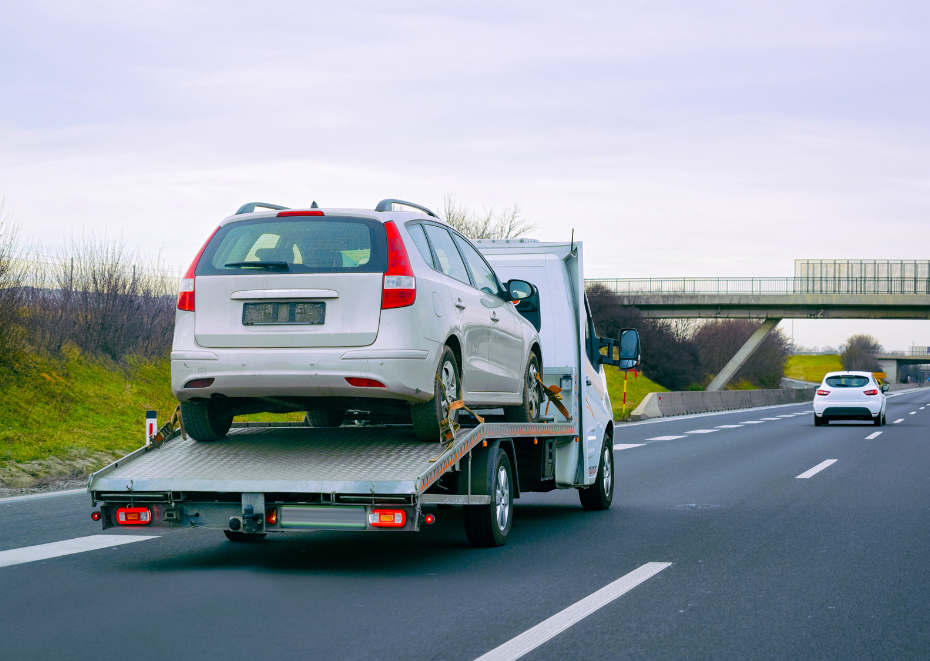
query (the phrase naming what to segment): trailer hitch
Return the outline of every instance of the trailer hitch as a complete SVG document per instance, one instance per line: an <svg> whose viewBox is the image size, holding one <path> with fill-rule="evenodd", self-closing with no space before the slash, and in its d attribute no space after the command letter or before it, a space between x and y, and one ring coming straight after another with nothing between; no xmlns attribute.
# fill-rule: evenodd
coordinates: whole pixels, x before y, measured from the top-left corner
<svg viewBox="0 0 930 661"><path fill-rule="evenodd" d="M254 512L253 504L246 504L243 509L243 513L241 517L244 532L253 532L260 531L263 527L264 514L261 512Z"/></svg>

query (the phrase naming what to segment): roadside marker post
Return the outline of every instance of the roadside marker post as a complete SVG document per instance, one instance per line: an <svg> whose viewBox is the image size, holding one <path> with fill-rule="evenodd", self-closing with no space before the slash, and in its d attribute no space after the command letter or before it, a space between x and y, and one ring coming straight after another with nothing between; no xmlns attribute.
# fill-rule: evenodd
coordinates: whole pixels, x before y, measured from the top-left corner
<svg viewBox="0 0 930 661"><path fill-rule="evenodd" d="M155 434L157 429L157 412L153 410L146 410L146 417L145 445L149 447L152 443L152 438Z"/></svg>

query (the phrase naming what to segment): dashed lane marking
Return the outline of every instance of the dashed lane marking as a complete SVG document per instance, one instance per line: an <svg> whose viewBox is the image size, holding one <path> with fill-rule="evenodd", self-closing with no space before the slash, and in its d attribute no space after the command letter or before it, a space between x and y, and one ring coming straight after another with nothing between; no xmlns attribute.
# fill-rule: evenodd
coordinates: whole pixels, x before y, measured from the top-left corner
<svg viewBox="0 0 930 661"><path fill-rule="evenodd" d="M761 420L766 421L776 421L780 419L778 418L764 418Z"/></svg>
<svg viewBox="0 0 930 661"><path fill-rule="evenodd" d="M738 428L744 426L742 425L739 424L735 425L721 425L716 428L720 429L725 429Z"/></svg>
<svg viewBox="0 0 930 661"><path fill-rule="evenodd" d="M892 424L897 424L903 421L905 419L901 418L903 419L898 419L893 422Z"/></svg>
<svg viewBox="0 0 930 661"><path fill-rule="evenodd" d="M614 450L623 450L642 446L645 444L615 444L613 447Z"/></svg>
<svg viewBox="0 0 930 661"><path fill-rule="evenodd" d="M500 646L479 657L476 661L515 661L593 613L610 603L671 565L666 562L650 562L629 573L540 623Z"/></svg>
<svg viewBox="0 0 930 661"><path fill-rule="evenodd" d="M696 430L693 430L685 432L687 434L700 434L711 433L719 431L718 429L700 429Z"/></svg>
<svg viewBox="0 0 930 661"><path fill-rule="evenodd" d="M780 418L793 418L795 414L792 414L788 415L782 415L776 417Z"/></svg>
<svg viewBox="0 0 930 661"><path fill-rule="evenodd" d="M675 435L673 436L662 436L645 439L648 441L663 441L674 440L684 438L686 437L682 435Z"/></svg>
<svg viewBox="0 0 930 661"><path fill-rule="evenodd" d="M831 465L837 461L836 459L829 459L822 462L816 466L801 474L795 477L798 479L805 479L809 478L823 470Z"/></svg>
<svg viewBox="0 0 930 661"><path fill-rule="evenodd" d="M9 566L94 550L157 538L157 536L103 535L89 536L45 544L8 550L0 552L0 567Z"/></svg>
<svg viewBox="0 0 930 661"><path fill-rule="evenodd" d="M876 438L883 433L879 431L873 433L868 436L867 436L865 440L871 440Z"/></svg>
<svg viewBox="0 0 930 661"><path fill-rule="evenodd" d="M765 422L761 420L756 420L758 421L744 421L740 423L744 425L747 424L761 424Z"/></svg>
<svg viewBox="0 0 930 661"><path fill-rule="evenodd" d="M912 415L916 414L916 411L913 411L908 414Z"/></svg>

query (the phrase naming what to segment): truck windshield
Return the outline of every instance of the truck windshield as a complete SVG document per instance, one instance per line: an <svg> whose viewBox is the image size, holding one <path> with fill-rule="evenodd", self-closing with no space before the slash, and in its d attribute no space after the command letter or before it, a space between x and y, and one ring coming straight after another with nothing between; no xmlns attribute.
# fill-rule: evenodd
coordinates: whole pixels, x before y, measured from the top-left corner
<svg viewBox="0 0 930 661"><path fill-rule="evenodd" d="M380 222L363 218L313 217L279 218L274 217L231 223L221 228L208 245L196 271L196 275L238 275L278 273L320 273L383 272L386 268L386 241L384 227Z"/></svg>

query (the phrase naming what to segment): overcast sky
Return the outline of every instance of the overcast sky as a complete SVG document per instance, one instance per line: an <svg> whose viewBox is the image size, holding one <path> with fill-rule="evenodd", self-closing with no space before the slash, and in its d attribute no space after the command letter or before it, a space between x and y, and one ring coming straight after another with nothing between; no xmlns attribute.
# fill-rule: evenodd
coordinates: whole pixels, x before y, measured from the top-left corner
<svg viewBox="0 0 930 661"><path fill-rule="evenodd" d="M520 205L541 240L567 239L572 229L585 244L587 277L736 276L791 276L795 258L930 259L930 7L927 0L867 2L510 2L98 2L6 2L0 14L0 195L28 238L53 251L74 230L98 229L184 267L217 223L244 202L372 208L380 198L398 197L439 209L448 194L474 209ZM857 329L872 332L889 348L930 343L930 322L797 322L793 333L801 345L836 345Z"/></svg>

